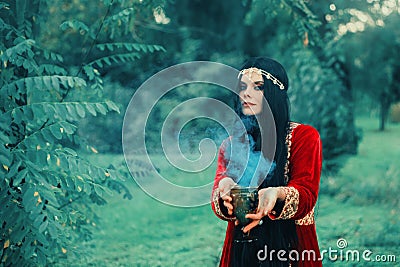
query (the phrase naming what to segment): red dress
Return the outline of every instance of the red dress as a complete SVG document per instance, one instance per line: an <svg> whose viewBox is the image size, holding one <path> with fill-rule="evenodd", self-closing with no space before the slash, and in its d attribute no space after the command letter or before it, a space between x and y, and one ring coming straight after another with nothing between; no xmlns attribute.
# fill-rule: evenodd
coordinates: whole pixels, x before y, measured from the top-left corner
<svg viewBox="0 0 400 267"><path fill-rule="evenodd" d="M286 186L282 187L286 192L286 199L281 213L274 216L270 215L270 219L281 220L295 220L296 230L298 237L298 246L296 250L298 253L299 267L307 267L322 266L316 231L314 216L314 207L316 203L318 194L322 161L322 147L319 133L313 127L306 125L292 122L286 139L286 143L288 147L288 160L286 165L285 172L288 178L288 182ZM221 267L228 267L230 264L230 257L233 238L234 218L228 215L219 195L218 183L224 177L227 163L224 157L224 145L221 145L219 152L217 170L213 188L211 205L214 212L220 219L228 221L228 224L220 264ZM293 257L297 256L293 253Z"/></svg>

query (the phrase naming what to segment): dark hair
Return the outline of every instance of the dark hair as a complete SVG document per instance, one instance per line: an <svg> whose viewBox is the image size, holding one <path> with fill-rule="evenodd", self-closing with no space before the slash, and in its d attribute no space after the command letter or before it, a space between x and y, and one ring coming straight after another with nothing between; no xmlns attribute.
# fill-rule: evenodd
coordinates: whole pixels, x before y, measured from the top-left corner
<svg viewBox="0 0 400 267"><path fill-rule="evenodd" d="M256 149L261 150L265 157L275 161L276 165L275 171L270 179L265 179L260 188L275 186L286 186L284 174L288 151L286 143L286 136L288 132L290 119L290 104L287 92L289 85L287 73L281 64L272 59L264 57L249 58L242 66L241 70L253 67L267 71L285 85L283 90L277 85L270 80L263 76L264 81L263 92L270 109L264 105L261 114L256 115L262 127L254 127L248 130L248 134L252 135L256 145ZM294 220L271 220L266 216L264 220L263 228L267 231L266 236L259 237L268 245L275 249L284 249L289 250L293 248L297 242L297 237ZM271 135L271 131L275 131L276 141L275 154L270 155L269 140L261 140L261 136L268 139ZM243 115L239 97L237 94L235 102L235 108L236 112L242 120L249 116ZM272 112L273 120L267 118L271 117L270 112Z"/></svg>
<svg viewBox="0 0 400 267"><path fill-rule="evenodd" d="M263 133L255 132L248 132L252 134L259 150L261 147L261 142L267 142L270 140L258 140L262 137L270 137L271 129L276 131L273 136L276 136L276 144L275 155L271 155L271 149L266 145L262 146L264 155L268 158L274 156L273 160L276 160L277 167L272 178L267 182L266 186L276 186L285 185L284 176L284 168L287 158L287 148L285 144L286 136L290 119L290 105L287 90L289 87L288 77L285 70L282 65L273 59L262 57L257 57L248 59L241 68L241 70L253 67L267 71L283 83L285 89L281 90L278 85L275 84L270 80L263 76L264 82L264 96L269 106L269 110L264 104L261 114L257 115L261 124L270 124L271 122L269 112L272 112L273 119L275 125L262 125L261 130L262 128ZM241 118L245 117L242 112L239 97L237 97L237 105L236 110Z"/></svg>

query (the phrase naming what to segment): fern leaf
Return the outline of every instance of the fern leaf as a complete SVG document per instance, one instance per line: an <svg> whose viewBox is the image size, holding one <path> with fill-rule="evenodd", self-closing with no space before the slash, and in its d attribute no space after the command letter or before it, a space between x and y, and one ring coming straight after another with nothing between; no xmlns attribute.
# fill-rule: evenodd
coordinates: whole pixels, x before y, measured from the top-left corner
<svg viewBox="0 0 400 267"><path fill-rule="evenodd" d="M104 22L106 25L116 21L121 22L128 22L129 19L132 13L133 15L134 11L134 8L127 8L122 10L116 14L107 18Z"/></svg>
<svg viewBox="0 0 400 267"><path fill-rule="evenodd" d="M116 63L124 63L129 61L133 61L140 58L140 55L137 53L122 53L124 54L119 54L110 56L102 57L87 64L91 66L93 66L95 63L98 67L102 68L104 66L103 63L110 66L112 61Z"/></svg>
<svg viewBox="0 0 400 267"><path fill-rule="evenodd" d="M79 32L82 30L85 32L89 32L89 28L86 24L81 21L77 20L69 20L64 22L60 25L60 29L65 31L65 30L69 29L69 28Z"/></svg>
<svg viewBox="0 0 400 267"><path fill-rule="evenodd" d="M20 123L24 122L29 124L31 127L40 126L46 121L49 123L60 121L78 121L88 113L94 116L98 113L105 114L110 111L120 112L119 108L113 101L106 101L102 102L47 102L35 103L16 107L0 115L1 126L6 131L11 128L11 124Z"/></svg>
<svg viewBox="0 0 400 267"><path fill-rule="evenodd" d="M136 50L134 51L140 52L144 52L151 51L149 52L157 51L161 51L166 52L165 48L161 46L157 45L153 45L145 44L133 43L120 42L116 43L111 43L97 44L96 46L98 49L102 51L107 50L112 52L116 49L125 49L130 52Z"/></svg>
<svg viewBox="0 0 400 267"><path fill-rule="evenodd" d="M11 47L7 49L6 49L2 55L0 55L0 59L3 61L9 61L12 63L13 63L22 55L26 52L31 50L31 48L35 43L35 41L31 39L26 39Z"/></svg>
<svg viewBox="0 0 400 267"><path fill-rule="evenodd" d="M43 91L47 91L58 90L62 84L66 88L76 88L86 87L86 81L82 79L77 77L71 76L49 75L51 76L39 76L23 78L12 82L3 86L0 90L1 95L13 95L18 99L19 95L24 94L28 92Z"/></svg>
<svg viewBox="0 0 400 267"><path fill-rule="evenodd" d="M63 58L60 54L52 52L46 49L41 49L43 50L43 54L46 60L52 59L54 61L63 62Z"/></svg>
<svg viewBox="0 0 400 267"><path fill-rule="evenodd" d="M7 30L10 32L16 32L17 30L13 26L9 24L4 22L4 20L0 18L0 29Z"/></svg>
<svg viewBox="0 0 400 267"><path fill-rule="evenodd" d="M57 65L51 64L43 64L39 66L39 70L41 74L42 73L53 75L59 75L63 76L67 75L67 71L64 68Z"/></svg>
<svg viewBox="0 0 400 267"><path fill-rule="evenodd" d="M53 143L55 139L61 140L63 134L72 134L76 131L77 127L73 124L66 121L61 121L46 126L38 130L27 136L20 142L18 146L25 145L29 149L42 149L46 147L46 143Z"/></svg>
<svg viewBox="0 0 400 267"><path fill-rule="evenodd" d="M97 75L98 77L99 73L93 66L89 65L85 65L84 67L83 65L83 73L86 74L90 81L93 81L96 77Z"/></svg>

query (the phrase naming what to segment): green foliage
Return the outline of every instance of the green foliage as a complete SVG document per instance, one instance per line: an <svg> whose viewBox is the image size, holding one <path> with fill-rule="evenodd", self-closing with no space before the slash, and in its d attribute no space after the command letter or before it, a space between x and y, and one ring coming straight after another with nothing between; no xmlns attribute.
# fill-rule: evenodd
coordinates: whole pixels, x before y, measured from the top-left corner
<svg viewBox="0 0 400 267"><path fill-rule="evenodd" d="M41 21L38 11L39 1L33 1L28 4L34 9L24 12L17 8L27 8L28 2L20 0L13 6L2 3L0 7L7 16L1 20L0 31L2 38L0 45L0 141L0 206L0 266L44 266L64 258L69 261L86 257L88 250L82 246L82 241L89 240L98 220L92 206L106 204L106 196L116 192L130 198L130 192L123 183L125 176L111 165L107 168L96 166L85 159L85 153L98 153L96 149L87 143L77 133L80 120L93 116L104 115L110 112L120 112L117 104L102 97L103 79L99 70L105 65L118 64L134 60L142 53L157 51L164 51L163 47L151 45L116 43L107 43L98 47L110 53L114 49L123 49L136 52L109 55L105 54L85 64L76 72L74 67L63 65L66 50L61 54L40 46L34 33L35 21ZM93 33L90 26L76 20L62 24L61 28ZM39 17L33 19L32 14Z"/></svg>
<svg viewBox="0 0 400 267"><path fill-rule="evenodd" d="M66 30L70 28L73 30L80 32L85 31L82 33L89 32L89 28L86 24L81 21L75 20L69 20L71 21L67 21L63 22L60 26L60 29L65 31Z"/></svg>
<svg viewBox="0 0 400 267"><path fill-rule="evenodd" d="M344 155L351 153L354 142L348 138L353 135L353 129L348 127L354 124L348 122L353 118L353 113L349 113L350 108L347 105L351 103L339 103L343 101L343 97L341 93L343 86L339 80L331 80L335 75L332 69L326 68L318 64L318 60L311 50L304 49L293 53L295 56L296 60L289 70L292 72L291 98L293 119L299 121L312 125L318 129L323 141L324 167L325 170L336 171L341 167L343 162L337 159ZM357 131L357 141L361 138Z"/></svg>
<svg viewBox="0 0 400 267"><path fill-rule="evenodd" d="M162 51L166 51L162 46L156 45L148 45L136 43L107 43L103 44L97 44L96 46L99 50L103 51L106 49L109 51L114 51L115 49L119 49L124 48L129 51L133 51L134 50L138 52L147 52Z"/></svg>
<svg viewBox="0 0 400 267"><path fill-rule="evenodd" d="M138 53L124 53L126 54L121 54L103 57L95 60L89 63L88 66L91 66L96 65L100 68L103 68L104 64L105 65L111 66L114 63L124 63L128 61L132 61L140 57Z"/></svg>
<svg viewBox="0 0 400 267"><path fill-rule="evenodd" d="M318 29L322 23L318 18L310 9L307 4L308 1L300 0L290 0L286 1L277 1L278 3L280 2L288 11L292 18L292 27L297 30L297 35L302 38L304 44L308 45L308 43L311 45L315 45L321 41L319 36Z"/></svg>
<svg viewBox="0 0 400 267"><path fill-rule="evenodd" d="M135 12L135 9L133 8L125 8L117 13L107 18L106 17L105 24L113 23L111 22L116 21L118 21L122 23L126 23L131 19L131 15Z"/></svg>
<svg viewBox="0 0 400 267"><path fill-rule="evenodd" d="M399 60L400 60L399 54L400 42L397 37L400 33L398 25L400 21L399 14L395 13L384 17L385 28L377 25L369 25L363 32L344 37L346 40L347 49L352 52L347 55L349 59L354 62L352 69L355 74L353 80L354 83L360 93L367 96L379 106L380 112L380 130L385 130L385 123L389 114L390 105L400 100L399 72L400 68ZM365 79L366 76L371 78Z"/></svg>

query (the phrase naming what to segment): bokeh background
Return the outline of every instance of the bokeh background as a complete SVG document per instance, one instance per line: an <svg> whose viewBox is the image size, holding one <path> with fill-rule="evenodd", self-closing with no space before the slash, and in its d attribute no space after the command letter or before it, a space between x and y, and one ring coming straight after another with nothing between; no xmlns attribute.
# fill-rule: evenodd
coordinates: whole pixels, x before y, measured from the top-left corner
<svg viewBox="0 0 400 267"><path fill-rule="evenodd" d="M312 125L319 130L323 143L324 164L316 216L318 238L321 249L338 249L337 239L346 239L347 245L337 258L324 258L324 266L400 266L399 194L400 182L400 52L400 0L282 0L233 0L227 1L191 0L83 0L61 1L16 0L0 2L0 123L2 144L0 148L0 266L217 266L226 224L214 216L209 205L193 208L172 207L157 201L142 191L132 178L151 176L151 167L141 160L145 152L138 150L135 157L123 158L122 128L125 111L131 98L143 82L161 70L179 63L201 60L218 62L237 68L250 56L269 56L282 63L289 75L292 120ZM210 97L232 105L229 91L215 86L192 84L178 87L167 94L153 107L146 130L146 140L152 161L158 172L172 182L186 186L196 186L208 183L214 179L215 161L204 171L196 173L182 172L169 164L160 146L160 132L166 116L181 102L198 97ZM216 122L201 118L187 123L180 134L182 150L188 158L195 159L199 156L198 145L203 138L213 138L218 146L225 133ZM367 249L372 251L372 263L362 259L362 252ZM360 251L360 260L345 255L348 250ZM128 170L126 162L135 167Z"/></svg>

